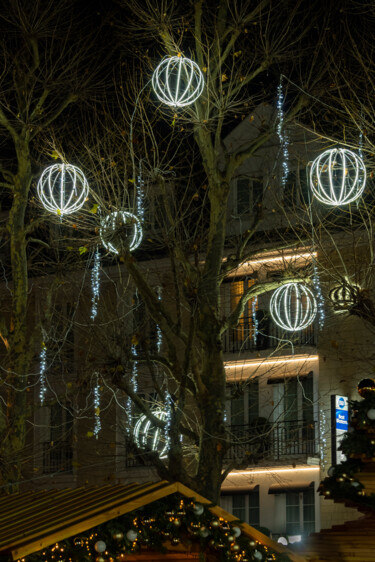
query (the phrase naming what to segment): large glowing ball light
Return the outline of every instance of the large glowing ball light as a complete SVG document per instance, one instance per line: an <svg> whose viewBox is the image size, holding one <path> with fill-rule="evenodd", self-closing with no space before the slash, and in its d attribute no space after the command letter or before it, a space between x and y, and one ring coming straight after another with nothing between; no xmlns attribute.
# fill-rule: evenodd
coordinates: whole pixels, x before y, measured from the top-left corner
<svg viewBox="0 0 375 562"><path fill-rule="evenodd" d="M317 305L315 297L311 289L307 286L301 283L288 283L276 289L272 295L270 303L270 309L271 315L275 323L284 330L291 331L296 331L304 329L314 321L317 311Z"/></svg>
<svg viewBox="0 0 375 562"><path fill-rule="evenodd" d="M134 427L133 434L136 445L141 448L148 446L152 451L158 452L160 458L165 457L168 449L168 444L166 440L162 440L163 433L161 429L152 425L152 423L145 415L141 415ZM152 411L153 415L162 421L166 421L168 416L166 411L159 408Z"/></svg>
<svg viewBox="0 0 375 562"><path fill-rule="evenodd" d="M86 201L89 191L88 183L83 173L78 167L68 164L55 164L46 168L43 172L38 182L37 187L38 195L43 205L48 211L61 216L71 214L80 209Z"/></svg>
<svg viewBox="0 0 375 562"><path fill-rule="evenodd" d="M358 199L361 195L365 187L366 179L366 169L362 159L358 155L351 151L346 149L331 149L324 152L314 160L310 172L310 184L313 194L321 203L332 206L339 206L348 204Z"/></svg>
<svg viewBox="0 0 375 562"><path fill-rule="evenodd" d="M162 60L155 70L152 77L152 86L159 100L168 105L174 107L182 107L187 106L195 102L202 93L204 86L204 77L198 65L193 61L188 58L180 56L174 56Z"/></svg>
<svg viewBox="0 0 375 562"><path fill-rule="evenodd" d="M99 230L99 234L103 245L107 250L115 254L119 253L122 247L126 247L129 251L135 250L141 243L143 235L141 224L137 216L127 211L114 211L102 219Z"/></svg>

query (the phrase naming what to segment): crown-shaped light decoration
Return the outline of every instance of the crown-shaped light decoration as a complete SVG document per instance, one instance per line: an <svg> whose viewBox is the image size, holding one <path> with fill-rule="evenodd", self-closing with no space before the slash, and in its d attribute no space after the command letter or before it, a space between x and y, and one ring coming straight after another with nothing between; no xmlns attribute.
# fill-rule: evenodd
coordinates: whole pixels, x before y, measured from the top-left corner
<svg viewBox="0 0 375 562"><path fill-rule="evenodd" d="M38 182L37 189L38 195L44 207L49 211L60 216L71 214L80 209L86 201L89 191L88 183L82 171L77 167L70 164L59 163L49 166L43 172Z"/></svg>
<svg viewBox="0 0 375 562"><path fill-rule="evenodd" d="M362 159L352 151L345 149L331 149L324 152L314 160L310 172L310 184L313 194L321 203L332 206L336 206L345 205L355 201L360 197L365 187L366 179L366 169Z"/></svg>
<svg viewBox="0 0 375 562"><path fill-rule="evenodd" d="M187 106L195 102L202 93L204 86L204 77L198 65L190 59L180 56L172 56L162 60L155 70L152 77L152 85L158 99L164 103L175 108Z"/></svg>

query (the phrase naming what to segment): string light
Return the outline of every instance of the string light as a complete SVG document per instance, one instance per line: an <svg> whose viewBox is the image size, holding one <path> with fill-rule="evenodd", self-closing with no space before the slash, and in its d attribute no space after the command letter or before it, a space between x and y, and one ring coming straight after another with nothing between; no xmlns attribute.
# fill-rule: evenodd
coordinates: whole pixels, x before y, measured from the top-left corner
<svg viewBox="0 0 375 562"><path fill-rule="evenodd" d="M47 365L47 348L44 342L42 342L42 345L40 355L40 391L39 389L40 404L42 405L44 404L45 396L47 391L46 380L46 374L45 376Z"/></svg>
<svg viewBox="0 0 375 562"><path fill-rule="evenodd" d="M132 389L133 393L136 394L138 390L138 361L134 358L132 365L132 372L130 384ZM126 411L128 423L126 430L129 435L131 430L132 422L132 401L129 395L127 399L126 407ZM131 345L131 352L133 357L137 357L137 349L135 345Z"/></svg>
<svg viewBox="0 0 375 562"><path fill-rule="evenodd" d="M103 246L109 251L115 254L118 254L124 244L128 250L131 251L135 250L141 243L143 235L141 223L137 216L127 211L114 211L102 219L100 226L99 233Z"/></svg>
<svg viewBox="0 0 375 562"><path fill-rule="evenodd" d="M93 391L94 393L94 415L95 421L94 426L93 433L97 439L101 429L100 408L100 390L99 377L97 374L96 379L96 384Z"/></svg>
<svg viewBox="0 0 375 562"><path fill-rule="evenodd" d="M173 56L163 59L155 70L152 77L152 86L158 99L169 106L176 107L183 107L191 104L196 101L203 92L204 84L204 77L198 65L193 61L187 58L180 56Z"/></svg>
<svg viewBox="0 0 375 562"><path fill-rule="evenodd" d="M366 169L362 159L355 153L347 149L331 149L324 152L314 160L310 172L310 186L315 197L323 204L334 206L346 205L354 201L360 197L365 187L366 179Z"/></svg>
<svg viewBox="0 0 375 562"><path fill-rule="evenodd" d="M281 79L277 89L277 126L276 128L280 143L281 152L282 158L282 164L281 185L284 190L286 184L289 173L289 166L288 161L289 155L289 151L288 147L289 143L288 137L284 129L284 109L283 111L284 98L282 82Z"/></svg>
<svg viewBox="0 0 375 562"><path fill-rule="evenodd" d="M92 300L91 301L91 312L90 317L93 321L96 317L98 312L98 305L100 293L100 255L99 248L97 248L94 255L94 262L93 267L91 273Z"/></svg>
<svg viewBox="0 0 375 562"><path fill-rule="evenodd" d="M321 289L320 278L316 261L313 257L313 272L312 281L314 289L314 292L316 296L317 307L318 321L319 329L322 329L324 327L325 315L324 304L324 300L323 295Z"/></svg>
<svg viewBox="0 0 375 562"><path fill-rule="evenodd" d="M170 446L170 433L172 418L172 399L170 394L167 390L165 396L165 420L164 435L166 454L169 450Z"/></svg>
<svg viewBox="0 0 375 562"><path fill-rule="evenodd" d="M144 181L142 175L142 167L140 162L139 167L139 174L137 178L136 186L137 198L137 214L141 224L145 223L144 222Z"/></svg>
<svg viewBox="0 0 375 562"><path fill-rule="evenodd" d="M295 331L304 329L314 321L317 311L317 305L315 297L311 289L302 283L288 283L275 290L271 298L270 305L271 316L276 324L283 329L289 331Z"/></svg>
<svg viewBox="0 0 375 562"><path fill-rule="evenodd" d="M258 298L256 295L256 297L252 299L252 314L253 334L253 340L255 346L257 342L258 328L259 322L256 314L258 306Z"/></svg>
<svg viewBox="0 0 375 562"><path fill-rule="evenodd" d="M46 168L43 172L38 182L37 187L38 195L44 207L49 211L55 214L61 215L68 215L80 209L86 201L89 191L89 187L86 179L82 171L75 166L68 164L56 164Z"/></svg>
<svg viewBox="0 0 375 562"><path fill-rule="evenodd" d="M320 409L319 424L320 438L319 443L320 453L320 457L321 465L323 469L327 463L325 456L325 451L327 451L327 439L326 435L327 433L326 429L327 425L326 415L323 409Z"/></svg>

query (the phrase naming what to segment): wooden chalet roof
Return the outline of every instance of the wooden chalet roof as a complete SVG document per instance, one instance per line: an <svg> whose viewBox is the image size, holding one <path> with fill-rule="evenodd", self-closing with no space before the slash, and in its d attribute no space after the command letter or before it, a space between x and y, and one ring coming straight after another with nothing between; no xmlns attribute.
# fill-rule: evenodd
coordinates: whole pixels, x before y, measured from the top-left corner
<svg viewBox="0 0 375 562"><path fill-rule="evenodd" d="M108 485L100 487L86 487L46 491L26 492L0 496L0 555L12 555L13 560L17 560L67 538L84 532L94 527L172 494L179 493L188 498L193 498L203 504L210 504L208 500L180 483L172 483L161 481L157 483ZM241 524L243 533L276 551L287 553L293 562L306 562L305 558L298 554L291 552L247 524ZM238 519L218 506L210 507L212 513L229 521Z"/></svg>

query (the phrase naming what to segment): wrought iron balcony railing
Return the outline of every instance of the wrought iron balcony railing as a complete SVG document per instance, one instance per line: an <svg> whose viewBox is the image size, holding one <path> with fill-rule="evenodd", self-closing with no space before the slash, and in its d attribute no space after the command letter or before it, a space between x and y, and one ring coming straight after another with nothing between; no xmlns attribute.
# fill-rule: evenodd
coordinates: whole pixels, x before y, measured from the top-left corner
<svg viewBox="0 0 375 562"><path fill-rule="evenodd" d="M287 457L302 456L313 456L317 455L318 449L318 444L316 432L316 422L310 422L294 420L293 421L267 422L255 424L229 426L228 430L231 442L231 445L226 454L226 460L237 460L241 462L247 459L262 459L279 460Z"/></svg>
<svg viewBox="0 0 375 562"><path fill-rule="evenodd" d="M68 442L62 441L53 442L49 441L43 443L43 474L58 473L71 473L73 468L72 464L73 452L72 445Z"/></svg>

